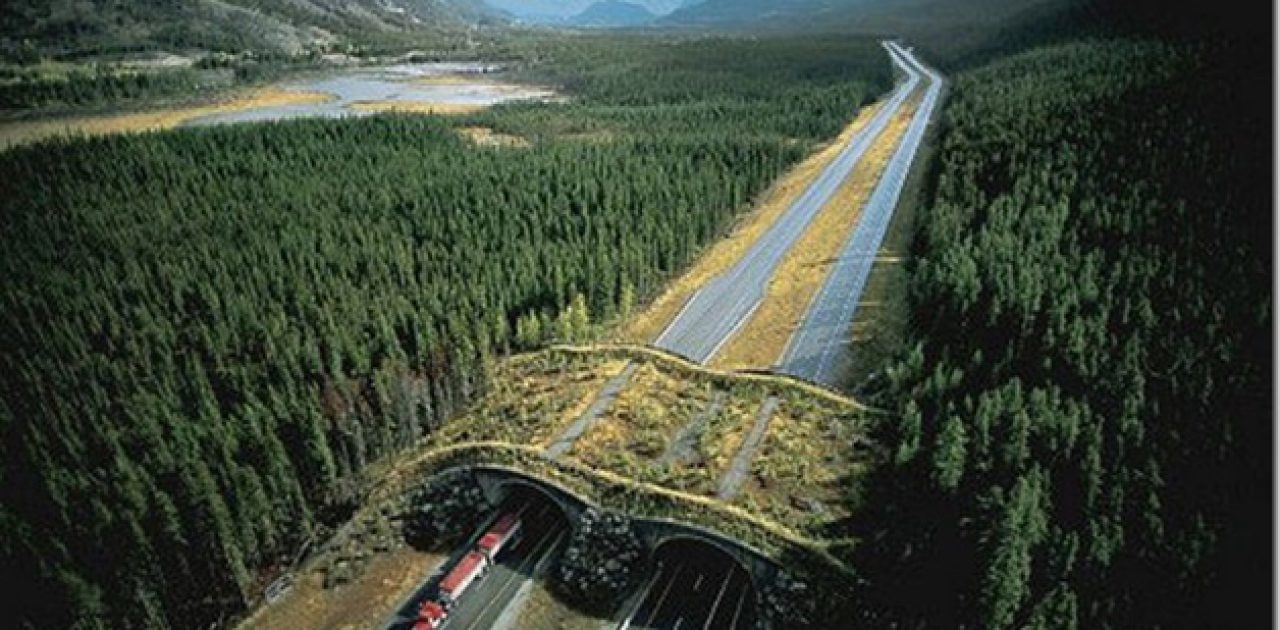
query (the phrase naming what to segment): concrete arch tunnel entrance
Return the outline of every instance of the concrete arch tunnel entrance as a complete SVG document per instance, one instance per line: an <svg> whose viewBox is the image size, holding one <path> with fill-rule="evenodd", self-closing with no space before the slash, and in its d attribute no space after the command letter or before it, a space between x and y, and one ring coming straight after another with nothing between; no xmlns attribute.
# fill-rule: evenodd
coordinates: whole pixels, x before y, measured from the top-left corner
<svg viewBox="0 0 1280 630"><path fill-rule="evenodd" d="M500 506L511 499L523 496L543 501L555 506L570 525L576 523L584 512L591 507L589 503L568 490L515 470L502 467L473 467L472 472L477 482L491 505Z"/></svg>
<svg viewBox="0 0 1280 630"><path fill-rule="evenodd" d="M643 630L666 630L674 628L711 628L733 630L754 628L756 621L756 591L749 565L744 565L735 555L718 544L703 538L677 535L668 537L653 550L656 571L626 613L624 628Z"/></svg>
<svg viewBox="0 0 1280 630"><path fill-rule="evenodd" d="M656 553L671 544L687 541L701 544L727 557L742 568L756 587L772 579L779 569L777 564L759 551L732 538L698 526L663 518L649 518L642 515L628 514L642 543L656 559ZM511 496L527 493L532 493L558 506L569 524L574 527L585 511L596 507L592 502L559 485L505 466L472 466L470 470L491 504L499 506Z"/></svg>

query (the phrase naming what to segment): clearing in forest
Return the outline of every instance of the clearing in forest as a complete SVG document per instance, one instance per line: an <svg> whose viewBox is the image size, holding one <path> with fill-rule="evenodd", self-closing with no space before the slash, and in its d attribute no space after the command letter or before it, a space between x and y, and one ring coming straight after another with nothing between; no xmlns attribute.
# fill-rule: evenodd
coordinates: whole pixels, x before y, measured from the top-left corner
<svg viewBox="0 0 1280 630"><path fill-rule="evenodd" d="M358 579L340 589L327 589L324 585L325 577L321 571L306 571L299 575L298 582L278 602L262 607L237 627L241 630L279 630L299 628L326 628L343 629L376 628L403 598L407 596L421 584L422 577L431 573L446 557L439 554L419 552L405 546L388 553L373 556Z"/></svg>

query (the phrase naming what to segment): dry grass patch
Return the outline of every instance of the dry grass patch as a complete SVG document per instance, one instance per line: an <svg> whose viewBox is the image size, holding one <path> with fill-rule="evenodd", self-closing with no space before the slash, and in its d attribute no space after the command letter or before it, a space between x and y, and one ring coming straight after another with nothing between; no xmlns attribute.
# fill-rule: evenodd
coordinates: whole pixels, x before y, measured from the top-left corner
<svg viewBox="0 0 1280 630"><path fill-rule="evenodd" d="M464 85L492 84L496 83L487 77L474 74L440 74L442 75L421 76L407 81L407 83L430 86L445 86Z"/></svg>
<svg viewBox="0 0 1280 630"><path fill-rule="evenodd" d="M578 610L564 602L555 595L544 580L538 580L534 584L528 598L519 614L519 630L600 630L608 621Z"/></svg>
<svg viewBox="0 0 1280 630"><path fill-rule="evenodd" d="M693 293L706 282L734 265L749 249L799 197L837 156L855 134L870 121L882 103L876 103L861 110L856 118L835 140L800 163L776 183L761 197L754 210L742 219L727 237L712 244L694 263L689 269L676 279L650 305L627 322L622 323L615 335L617 340L635 343L650 343L661 333Z"/></svg>
<svg viewBox="0 0 1280 630"><path fill-rule="evenodd" d="M596 399L608 380L615 376L626 367L626 361L616 360L601 363L586 374L581 376L572 386L572 393L556 398L558 413L548 414L556 420L550 424L544 424L534 433L529 443L545 447L584 413Z"/></svg>
<svg viewBox="0 0 1280 630"><path fill-rule="evenodd" d="M488 105L469 103L451 103L416 101L381 100L379 101L358 101L348 105L348 109L366 112L382 112L415 113L441 115L457 115L474 113L486 109Z"/></svg>
<svg viewBox="0 0 1280 630"><path fill-rule="evenodd" d="M269 87L251 91L218 103L112 115L61 118L0 123L0 149L58 136L75 135L102 135L174 128L193 119L218 114L274 106L321 103L333 100L334 96L321 92L307 92L287 90L277 87Z"/></svg>
<svg viewBox="0 0 1280 630"><path fill-rule="evenodd" d="M825 525L849 516L853 508L854 487L874 461L865 436L868 431L865 416L853 413L834 414L813 404L805 397L793 395L786 397L773 417L766 437L752 467L752 472L736 502L753 513L771 520L788 523L806 535L822 537Z"/></svg>
<svg viewBox="0 0 1280 630"><path fill-rule="evenodd" d="M290 591L276 603L259 609L238 626L242 630L260 630L318 628L350 630L376 628L390 616L404 597L408 596L435 567L446 558L442 555L418 552L406 546L395 551L375 556L360 577L351 583L334 589L324 589L322 572L312 571L302 576Z"/></svg>
<svg viewBox="0 0 1280 630"><path fill-rule="evenodd" d="M709 421L704 431L697 442L696 451L701 460L700 467L704 472L704 483L686 490L712 496L718 492L721 479L728 470L733 459L741 448L743 442L755 423L756 416L767 395L763 394L748 396L735 395L729 398L717 416Z"/></svg>
<svg viewBox="0 0 1280 630"><path fill-rule="evenodd" d="M751 318L712 361L712 366L723 369L765 368L773 366L780 357L792 335L802 320L861 215L861 211L906 131L919 103L918 95L907 100L834 196L819 213L784 258L767 287L765 297Z"/></svg>
<svg viewBox="0 0 1280 630"><path fill-rule="evenodd" d="M546 445L587 408L608 379L621 369L626 361L598 356L541 353L523 356L500 362L495 368L490 391L466 414L450 422L430 436L431 443L448 445L461 442L495 440L515 443Z"/></svg>
<svg viewBox="0 0 1280 630"><path fill-rule="evenodd" d="M575 444L570 456L594 467L603 468L649 480L651 464L664 453L679 430L697 414L712 397L709 387L676 376L659 368L656 364L647 363L640 366L627 386L596 425Z"/></svg>

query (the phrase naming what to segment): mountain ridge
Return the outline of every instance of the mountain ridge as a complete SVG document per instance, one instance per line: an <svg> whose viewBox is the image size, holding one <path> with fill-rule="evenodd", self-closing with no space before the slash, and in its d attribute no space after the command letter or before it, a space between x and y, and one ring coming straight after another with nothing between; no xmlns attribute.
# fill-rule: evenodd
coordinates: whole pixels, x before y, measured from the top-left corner
<svg viewBox="0 0 1280 630"><path fill-rule="evenodd" d="M199 49L232 52L251 50L297 53L379 34L435 29L459 29L474 24L504 21L500 13L480 0L137 0L129 3L110 0L11 0L0 7L0 49L33 48L47 54L70 55L149 49Z"/></svg>
<svg viewBox="0 0 1280 630"><path fill-rule="evenodd" d="M650 23L658 17L645 6L624 0L602 0L592 4L569 20L572 24L584 26L609 27L636 26Z"/></svg>

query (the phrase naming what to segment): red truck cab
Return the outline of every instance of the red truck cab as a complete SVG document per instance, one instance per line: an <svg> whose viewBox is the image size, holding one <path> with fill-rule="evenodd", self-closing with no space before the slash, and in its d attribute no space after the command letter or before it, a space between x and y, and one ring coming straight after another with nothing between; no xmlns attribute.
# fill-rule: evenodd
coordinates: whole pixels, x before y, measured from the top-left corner
<svg viewBox="0 0 1280 630"><path fill-rule="evenodd" d="M418 617L413 627L413 630L438 630L443 623L448 614L447 610L438 602L431 600L424 602L419 611Z"/></svg>

